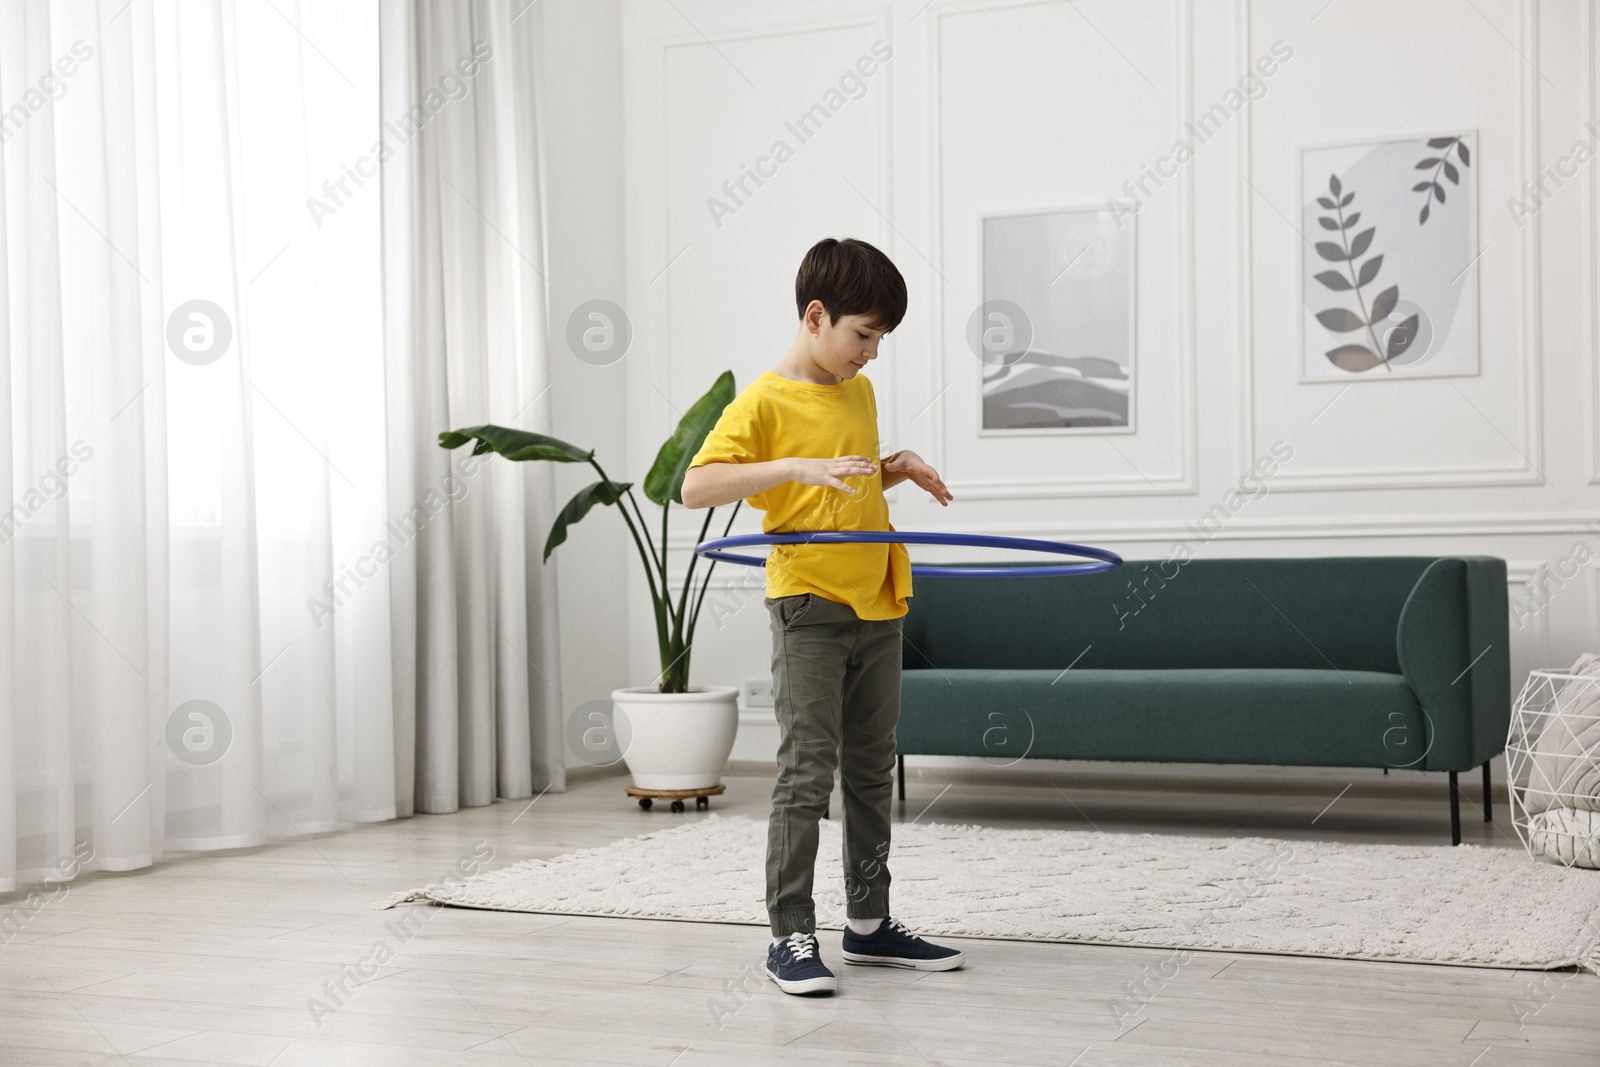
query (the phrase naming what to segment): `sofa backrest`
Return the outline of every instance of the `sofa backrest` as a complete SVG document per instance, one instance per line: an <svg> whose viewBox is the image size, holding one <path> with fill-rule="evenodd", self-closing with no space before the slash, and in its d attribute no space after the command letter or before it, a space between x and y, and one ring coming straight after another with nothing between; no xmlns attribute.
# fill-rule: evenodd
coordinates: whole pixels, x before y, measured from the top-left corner
<svg viewBox="0 0 1600 1067"><path fill-rule="evenodd" d="M1402 608L1421 574L1436 557L1389 556L1163 560L1129 560L1119 570L1093 575L1051 578L916 577L904 630L905 669L970 667L1060 669L1072 664L1093 669L1264 667L1357 670L1400 673L1395 639Z"/></svg>

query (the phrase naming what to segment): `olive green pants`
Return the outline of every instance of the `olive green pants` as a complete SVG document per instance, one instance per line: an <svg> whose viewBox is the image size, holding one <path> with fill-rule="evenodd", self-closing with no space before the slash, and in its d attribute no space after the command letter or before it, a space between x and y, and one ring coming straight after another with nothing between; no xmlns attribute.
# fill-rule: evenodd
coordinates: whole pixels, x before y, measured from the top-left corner
<svg viewBox="0 0 1600 1067"><path fill-rule="evenodd" d="M815 931L815 904L812 894L820 820L829 803L836 769L841 775L843 834L845 904L848 918L870 918L890 915L888 858L902 658L901 619L867 621L859 618L851 607L811 593L765 600L771 615L774 703L780 736L766 856L767 904L773 936Z"/></svg>

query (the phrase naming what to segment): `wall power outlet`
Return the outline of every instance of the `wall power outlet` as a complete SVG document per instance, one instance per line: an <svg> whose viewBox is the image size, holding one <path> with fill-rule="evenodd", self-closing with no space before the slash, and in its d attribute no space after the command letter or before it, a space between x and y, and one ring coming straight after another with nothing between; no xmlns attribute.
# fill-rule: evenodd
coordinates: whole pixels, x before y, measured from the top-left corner
<svg viewBox="0 0 1600 1067"><path fill-rule="evenodd" d="M774 707L774 699L772 682L769 676L764 678L747 679L742 683L741 690L742 701L746 707Z"/></svg>

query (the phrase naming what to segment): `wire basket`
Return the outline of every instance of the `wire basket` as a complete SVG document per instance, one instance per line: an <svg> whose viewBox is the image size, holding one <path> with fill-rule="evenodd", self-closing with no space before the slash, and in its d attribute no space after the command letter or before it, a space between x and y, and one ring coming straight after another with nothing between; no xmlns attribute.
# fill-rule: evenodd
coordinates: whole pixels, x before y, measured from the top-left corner
<svg viewBox="0 0 1600 1067"><path fill-rule="evenodd" d="M1530 857L1557 862L1569 867L1600 868L1600 675L1577 674L1557 669L1532 670L1513 707L1506 748L1509 793L1513 824Z"/></svg>

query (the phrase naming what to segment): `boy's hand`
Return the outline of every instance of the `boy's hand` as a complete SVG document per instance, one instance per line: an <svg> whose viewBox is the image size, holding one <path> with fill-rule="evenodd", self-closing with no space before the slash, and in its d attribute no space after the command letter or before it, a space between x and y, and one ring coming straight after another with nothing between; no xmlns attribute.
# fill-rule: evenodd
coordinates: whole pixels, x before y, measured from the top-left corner
<svg viewBox="0 0 1600 1067"><path fill-rule="evenodd" d="M847 477L871 475L877 468L869 457L854 455L834 458L795 458L791 460L794 470L791 480L800 484L831 487L853 494L857 491L842 480Z"/></svg>
<svg viewBox="0 0 1600 1067"><path fill-rule="evenodd" d="M882 463L885 474L884 487L888 488L902 480L909 479L929 493L945 507L953 497L935 470L915 453L906 449L894 454Z"/></svg>

